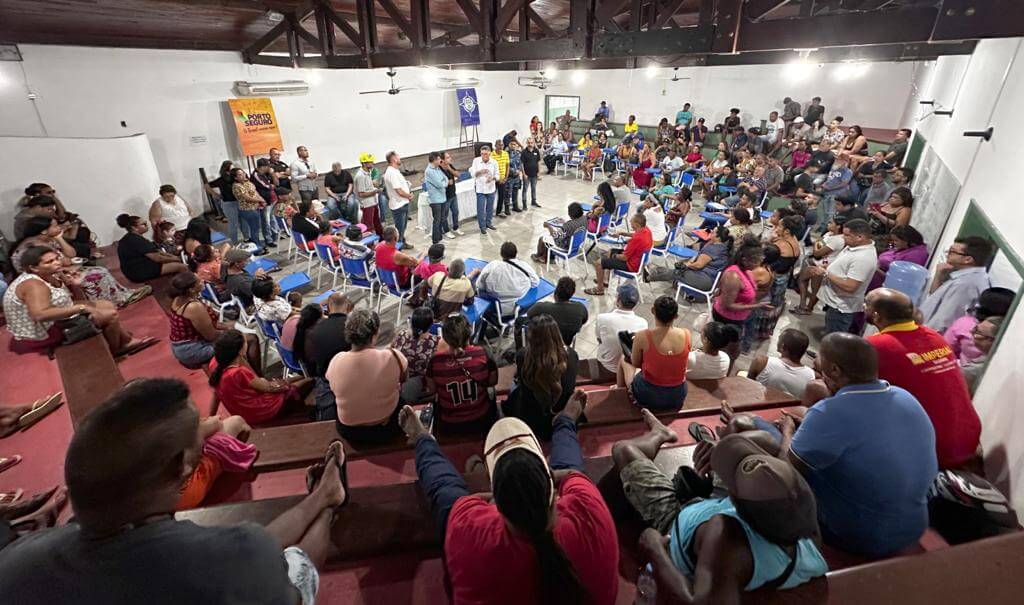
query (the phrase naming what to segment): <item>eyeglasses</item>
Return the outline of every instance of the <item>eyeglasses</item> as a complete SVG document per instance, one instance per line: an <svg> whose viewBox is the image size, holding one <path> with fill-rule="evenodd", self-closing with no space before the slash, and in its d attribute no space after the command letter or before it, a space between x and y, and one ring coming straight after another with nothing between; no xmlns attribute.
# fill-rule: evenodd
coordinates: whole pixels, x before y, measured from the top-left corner
<svg viewBox="0 0 1024 605"><path fill-rule="evenodd" d="M962 252L951 248L946 251L947 255L951 255L953 254L961 256L969 256L964 252Z"/></svg>

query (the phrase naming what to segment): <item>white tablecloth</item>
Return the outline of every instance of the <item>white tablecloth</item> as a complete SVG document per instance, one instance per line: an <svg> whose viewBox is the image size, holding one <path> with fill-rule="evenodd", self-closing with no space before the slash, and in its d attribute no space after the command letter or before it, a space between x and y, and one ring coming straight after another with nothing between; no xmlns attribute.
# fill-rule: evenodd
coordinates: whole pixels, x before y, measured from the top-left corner
<svg viewBox="0 0 1024 605"><path fill-rule="evenodd" d="M476 217L476 197L474 179L467 179L456 183L456 192L460 222ZM417 220L416 225L418 229L430 233L432 224L432 216L429 206L429 198L427 192L421 192L418 201Z"/></svg>

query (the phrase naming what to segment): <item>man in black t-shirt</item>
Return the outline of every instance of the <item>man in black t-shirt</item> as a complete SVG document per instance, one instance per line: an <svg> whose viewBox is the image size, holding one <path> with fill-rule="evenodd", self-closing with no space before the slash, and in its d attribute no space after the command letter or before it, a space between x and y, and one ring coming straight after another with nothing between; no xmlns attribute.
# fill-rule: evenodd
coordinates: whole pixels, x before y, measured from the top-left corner
<svg viewBox="0 0 1024 605"><path fill-rule="evenodd" d="M536 186L539 173L539 166L541 159L541 154L534 137L528 137L526 148L521 151L521 159L527 182L524 186L523 202L525 207L528 192L530 194L531 206L536 207L541 207L537 201Z"/></svg>
<svg viewBox="0 0 1024 605"><path fill-rule="evenodd" d="M327 206L332 209L332 219L339 215L349 222L357 222L359 209L358 201L352 196L354 184L353 177L348 171L344 170L338 161L332 164L332 171L325 175L324 182L328 197Z"/></svg>
<svg viewBox="0 0 1024 605"><path fill-rule="evenodd" d="M315 398L316 420L337 420L336 399L325 376L326 370L334 356L351 348L345 337L344 331L347 315L353 309L353 304L344 293L335 292L327 298L328 316L317 323L308 337L306 348L311 347L314 360L313 374L315 381Z"/></svg>
<svg viewBox="0 0 1024 605"><path fill-rule="evenodd" d="M281 151L272 147L269 151L269 160L272 171L277 177L278 194L291 194L292 188L290 179L291 173L290 168L287 163L281 161Z"/></svg>
<svg viewBox="0 0 1024 605"><path fill-rule="evenodd" d="M326 560L334 509L349 497L342 475L344 453L339 442L330 449L324 463L311 473L315 480L312 492L290 510L264 527L251 523L233 526L205 527L173 518L183 485L191 478L204 454L198 412L183 381L161 378L132 380L92 412L77 427L66 454L65 478L74 512L74 523L24 536L0 551L0 592L5 602L27 605L65 603L108 605L116 603L292 604L314 602L318 583L317 567Z"/></svg>
<svg viewBox="0 0 1024 605"><path fill-rule="evenodd" d="M554 293L554 301L539 302L531 306L527 314L530 319L543 314L551 316L558 325L565 346L571 346L576 335L588 320L588 311L585 305L571 300L576 290L575 281L570 277L561 277L557 283Z"/></svg>

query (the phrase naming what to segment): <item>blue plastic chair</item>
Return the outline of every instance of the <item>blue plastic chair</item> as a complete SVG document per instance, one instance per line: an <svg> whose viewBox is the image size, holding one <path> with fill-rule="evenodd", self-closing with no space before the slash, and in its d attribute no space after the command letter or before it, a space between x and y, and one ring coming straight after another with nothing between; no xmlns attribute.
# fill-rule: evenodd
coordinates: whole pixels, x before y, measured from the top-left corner
<svg viewBox="0 0 1024 605"><path fill-rule="evenodd" d="M379 283L377 275L370 270L368 259L350 259L342 257L341 261L344 277L342 285L343 290L349 287L367 290L370 294L370 304L373 305L373 300L375 285Z"/></svg>
<svg viewBox="0 0 1024 605"><path fill-rule="evenodd" d="M696 298L703 298L707 308L707 312L710 318L711 312L711 301L718 287L719 282L724 270L717 273L710 288L706 291L695 288L680 282L677 283L675 298L678 300L681 293L684 292Z"/></svg>
<svg viewBox="0 0 1024 605"><path fill-rule="evenodd" d="M311 282L309 275L305 272L297 272L286 276L278 281L281 291L281 297L292 291L308 286Z"/></svg>
<svg viewBox="0 0 1024 605"><path fill-rule="evenodd" d="M274 344L283 364L288 371L293 372L308 378L308 373L303 363L295 357L294 352L285 348L279 340L275 340Z"/></svg>
<svg viewBox="0 0 1024 605"><path fill-rule="evenodd" d="M317 275L316 289L320 289L320 281L323 273L324 269L333 275L332 284L331 289L336 287L341 268L340 264L335 260L333 252L329 246L317 243L314 244L316 253L319 259Z"/></svg>
<svg viewBox="0 0 1024 605"><path fill-rule="evenodd" d="M398 298L398 305L396 321L396 325L400 324L402 307L406 300L412 296L412 288L401 288L398 283L396 272L392 270L388 270L377 267L376 269L381 287L380 293L377 304L377 312L380 313L382 302L386 293Z"/></svg>
<svg viewBox="0 0 1024 605"><path fill-rule="evenodd" d="M312 261L316 254L315 249L310 248L304 236L297 231L292 231L292 238L294 242L296 254L307 258L307 265L306 272L310 271L312 266Z"/></svg>
<svg viewBox="0 0 1024 605"><path fill-rule="evenodd" d="M569 243L568 250L554 246L548 246L546 271L551 269L552 260L562 259L566 272L572 277L570 261L576 258L580 259L584 269L584 279L587 274L587 265L585 255L583 251L583 245L586 240L588 233L584 228L573 234ZM606 215L602 215L602 219Z"/></svg>
<svg viewBox="0 0 1024 605"><path fill-rule="evenodd" d="M618 278L619 281L626 280L633 280L636 285L640 302L643 302L642 289L640 288L641 280L640 278L644 268L649 261L651 252L649 251L643 254L639 265L636 271L632 272L623 270L612 270L612 278Z"/></svg>

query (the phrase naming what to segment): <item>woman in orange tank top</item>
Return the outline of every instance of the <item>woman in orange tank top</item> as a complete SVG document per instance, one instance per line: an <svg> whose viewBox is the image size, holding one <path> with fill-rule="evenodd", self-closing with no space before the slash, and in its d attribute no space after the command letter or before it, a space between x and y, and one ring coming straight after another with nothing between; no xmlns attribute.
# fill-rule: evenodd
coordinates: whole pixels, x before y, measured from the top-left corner
<svg viewBox="0 0 1024 605"><path fill-rule="evenodd" d="M631 357L632 363L621 362L618 378L618 386L628 386L635 403L641 407L658 410L679 410L682 406L687 393L686 376L687 362L692 339L688 330L672 326L678 315L678 305L673 297L661 296L654 303L652 309L656 322L656 327L638 332L633 341Z"/></svg>

